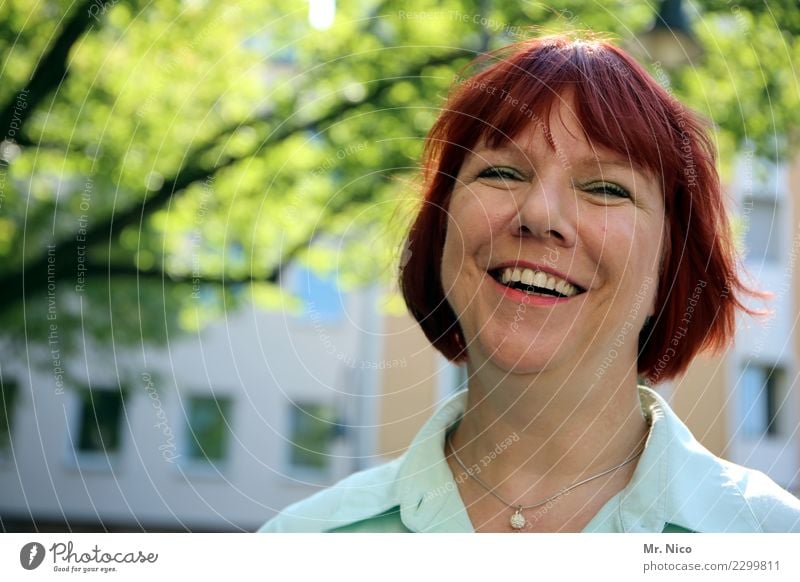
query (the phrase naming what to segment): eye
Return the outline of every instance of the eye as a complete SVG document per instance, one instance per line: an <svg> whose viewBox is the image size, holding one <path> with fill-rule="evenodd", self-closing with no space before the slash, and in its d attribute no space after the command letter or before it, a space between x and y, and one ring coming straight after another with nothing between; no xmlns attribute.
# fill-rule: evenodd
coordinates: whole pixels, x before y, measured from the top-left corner
<svg viewBox="0 0 800 582"><path fill-rule="evenodd" d="M510 167L496 166L491 166L480 172L477 176L478 178L482 178L498 180L510 180L517 181L524 180L524 176L519 172Z"/></svg>
<svg viewBox="0 0 800 582"><path fill-rule="evenodd" d="M581 185L580 188L587 192L620 198L631 198L630 192L628 190L617 184L609 182L595 182L584 185Z"/></svg>

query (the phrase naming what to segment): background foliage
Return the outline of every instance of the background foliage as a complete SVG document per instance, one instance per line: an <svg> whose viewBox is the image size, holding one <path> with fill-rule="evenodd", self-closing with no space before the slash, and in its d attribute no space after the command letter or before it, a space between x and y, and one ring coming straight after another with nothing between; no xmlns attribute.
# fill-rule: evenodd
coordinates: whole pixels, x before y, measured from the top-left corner
<svg viewBox="0 0 800 582"><path fill-rule="evenodd" d="M457 71L478 53L546 31L600 31L630 47L655 18L653 2L409 1L339 2L333 27L317 31L308 24L309 3L284 0L86 1L7 0L0 5L0 139L0 330L10 345L21 349L56 338L64 355L85 341L123 343L158 341L199 326L247 300L267 308L297 308L280 290L280 275L291 262L302 261L321 273L336 271L342 286L393 277L403 233L415 204L417 165L422 143ZM705 56L680 70L667 71L645 54L642 61L664 85L715 122L724 175L730 176L732 155L744 146L779 160L786 152L797 124L800 13L792 0L684 3Z"/></svg>

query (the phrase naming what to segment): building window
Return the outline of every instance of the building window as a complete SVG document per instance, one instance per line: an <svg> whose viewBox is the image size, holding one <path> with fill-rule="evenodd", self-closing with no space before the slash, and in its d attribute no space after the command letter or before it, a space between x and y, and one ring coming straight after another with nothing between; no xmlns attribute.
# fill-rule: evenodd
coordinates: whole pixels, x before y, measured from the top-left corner
<svg viewBox="0 0 800 582"><path fill-rule="evenodd" d="M77 451L81 453L113 453L119 449L121 438L121 423L123 411L123 392L119 389L94 389L80 391L80 420L77 444Z"/></svg>
<svg viewBox="0 0 800 582"><path fill-rule="evenodd" d="M343 434L343 429L337 421L337 415L334 407L325 403L291 403L290 446L290 465L295 469L321 471L327 471L331 465L331 451L334 440Z"/></svg>
<svg viewBox="0 0 800 582"><path fill-rule="evenodd" d="M745 218L745 241L746 253L749 260L755 262L775 262L779 260L780 226L780 219L775 199L761 196L746 198L743 203L743 214Z"/></svg>
<svg viewBox="0 0 800 582"><path fill-rule="evenodd" d="M14 407L18 391L18 386L16 382L0 377L0 460L10 457L13 443L12 435L14 411Z"/></svg>
<svg viewBox="0 0 800 582"><path fill-rule="evenodd" d="M784 371L781 367L758 364L751 362L744 367L740 380L740 388L742 411L742 432L744 436L751 438L760 438L764 436L776 436L781 432L780 417L782 397L785 376Z"/></svg>
<svg viewBox="0 0 800 582"><path fill-rule="evenodd" d="M190 460L203 462L219 462L225 459L228 447L231 404L230 398L208 396L194 396L189 398L188 405L188 414L186 432L186 455Z"/></svg>

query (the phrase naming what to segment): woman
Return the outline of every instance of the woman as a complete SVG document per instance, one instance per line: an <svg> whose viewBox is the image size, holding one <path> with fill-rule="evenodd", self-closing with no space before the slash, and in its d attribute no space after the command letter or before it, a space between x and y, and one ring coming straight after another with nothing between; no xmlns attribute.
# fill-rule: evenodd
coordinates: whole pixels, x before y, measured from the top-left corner
<svg viewBox="0 0 800 582"><path fill-rule="evenodd" d="M459 81L426 141L425 199L408 237L411 257L400 275L407 305L433 345L451 360L468 367L468 388L448 400L422 429L404 455L390 463L351 476L334 487L290 507L266 524L261 531L713 532L800 531L800 502L762 474L718 459L702 447L654 390L636 384L639 376L656 383L679 375L701 349L724 348L733 337L735 312L749 291L735 273L734 252L717 176L712 143L699 119L662 89L633 59L607 42L553 37L518 44L475 63L481 71Z"/></svg>

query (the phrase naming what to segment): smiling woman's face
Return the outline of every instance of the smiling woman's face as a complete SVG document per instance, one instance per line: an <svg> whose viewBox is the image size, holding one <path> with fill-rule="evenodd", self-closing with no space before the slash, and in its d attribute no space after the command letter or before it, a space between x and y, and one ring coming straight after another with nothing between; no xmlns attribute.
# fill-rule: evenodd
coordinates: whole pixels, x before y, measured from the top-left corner
<svg viewBox="0 0 800 582"><path fill-rule="evenodd" d="M617 153L595 147L586 140L569 102L552 108L549 142L540 125L532 125L498 150L479 145L464 161L451 196L441 272L444 293L459 320L471 361L489 360L508 372L531 373L557 368L599 367L604 358L613 357L615 366L635 367L639 332L647 315L652 314L665 226L664 206L658 179Z"/></svg>

